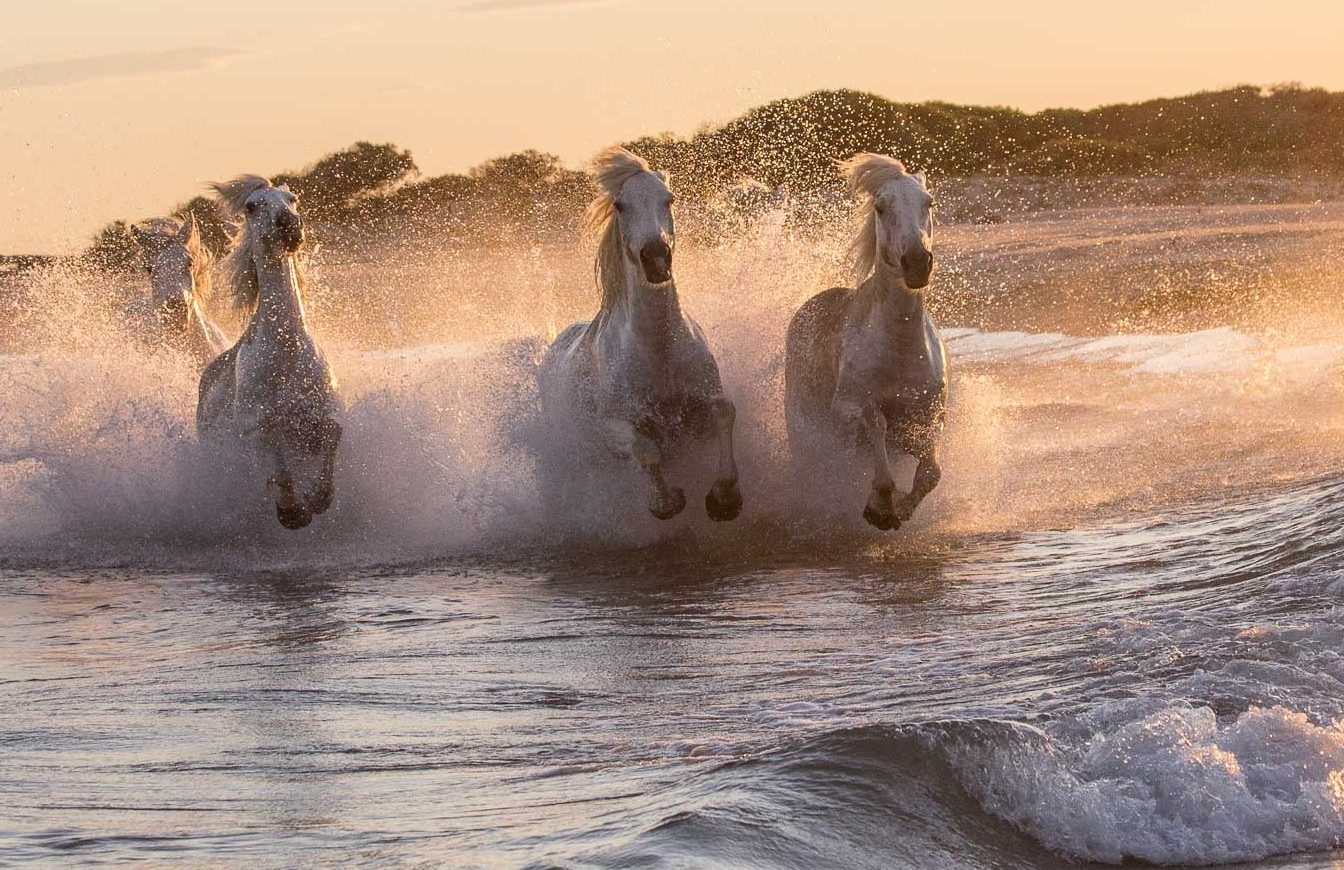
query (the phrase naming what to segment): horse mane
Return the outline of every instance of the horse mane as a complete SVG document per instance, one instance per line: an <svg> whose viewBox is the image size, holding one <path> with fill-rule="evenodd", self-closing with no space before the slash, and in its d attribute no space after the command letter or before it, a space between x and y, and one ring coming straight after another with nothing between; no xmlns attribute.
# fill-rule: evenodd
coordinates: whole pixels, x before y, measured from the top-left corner
<svg viewBox="0 0 1344 870"><path fill-rule="evenodd" d="M247 201L256 191L273 187L272 183L261 175L245 174L226 182L210 183L217 196L217 203L225 218L234 225L230 240L230 249L220 264L221 275L229 291L228 303L234 312L245 319L249 317L258 305L259 280L256 270L254 256L258 241L245 218L244 213ZM305 280L302 257L295 257L295 267L300 294L305 286Z"/></svg>
<svg viewBox="0 0 1344 870"><path fill-rule="evenodd" d="M598 239L595 263L595 282L602 295L601 310L610 310L623 302L627 285L626 263L621 244L619 223L616 219L615 201L623 186L632 178L642 173L654 171L644 159L620 146L611 146L597 154L592 163L598 193L587 208L584 217L584 237ZM667 174L659 172L659 176L666 182Z"/></svg>
<svg viewBox="0 0 1344 870"><path fill-rule="evenodd" d="M885 184L908 175L903 162L888 156L863 151L837 163L838 169L845 176L850 195L862 198L855 212L856 233L849 247L848 253L857 287L871 275L876 265L877 251L877 230L875 220L876 196Z"/></svg>
<svg viewBox="0 0 1344 870"><path fill-rule="evenodd" d="M190 229L184 246L190 257L192 275L197 297L201 299L210 298L213 256L204 243L194 218L188 215L185 220L174 217L162 217L152 218L136 225L136 236L142 248L149 254L169 244L175 243L184 225L189 225Z"/></svg>

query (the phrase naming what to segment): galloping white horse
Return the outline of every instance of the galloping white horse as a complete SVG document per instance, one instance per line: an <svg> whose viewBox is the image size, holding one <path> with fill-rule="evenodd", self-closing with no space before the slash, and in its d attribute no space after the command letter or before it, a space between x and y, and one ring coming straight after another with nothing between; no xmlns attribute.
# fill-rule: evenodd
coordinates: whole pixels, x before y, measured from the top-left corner
<svg viewBox="0 0 1344 870"><path fill-rule="evenodd" d="M936 326L926 310L924 294L932 272L932 201L923 173L911 174L894 158L864 152L841 164L852 193L862 197L860 229L852 247L858 289L835 288L819 293L802 306L790 323L786 341L786 412L790 439L796 449L834 448L838 440L868 444L874 463L872 490L863 514L868 523L884 531L899 528L941 479L935 444L942 430L947 398L946 353ZM918 459L911 492L895 501L888 444Z"/></svg>
<svg viewBox="0 0 1344 870"><path fill-rule="evenodd" d="M127 314L138 326L143 337L157 345L165 344L190 354L203 366L227 347L227 339L206 315L203 304L210 291L211 256L201 241L194 219L188 217L185 221L169 218L157 218L133 227L131 232L144 253L151 281L151 295L129 307Z"/></svg>
<svg viewBox="0 0 1344 870"><path fill-rule="evenodd" d="M658 519L670 519L686 507L685 493L665 479L664 462L694 439L715 436L718 443L718 473L705 499L707 515L716 522L736 519L742 505L733 446L735 406L724 396L718 366L699 327L682 311L672 270L675 239L668 177L621 147L612 147L598 154L594 164L599 191L586 216L587 228L600 238L595 268L602 306L592 321L575 323L559 335L545 353L539 372L543 417L549 435L572 434L585 462L601 458L592 451L600 445L619 458L634 459L649 479L649 510Z"/></svg>
<svg viewBox="0 0 1344 870"><path fill-rule="evenodd" d="M259 449L274 465L268 484L275 499L278 521L288 529L301 529L329 507L334 494L335 457L342 429L335 419L340 410L333 374L307 326L302 297L304 282L297 256L305 237L296 197L284 187L274 187L267 179L250 175L213 185L227 214L241 223L223 265L234 307L251 318L239 341L207 366L201 378L197 415L197 431L203 439L237 438ZM306 456L320 459L317 485L308 491L295 485L294 470Z"/></svg>

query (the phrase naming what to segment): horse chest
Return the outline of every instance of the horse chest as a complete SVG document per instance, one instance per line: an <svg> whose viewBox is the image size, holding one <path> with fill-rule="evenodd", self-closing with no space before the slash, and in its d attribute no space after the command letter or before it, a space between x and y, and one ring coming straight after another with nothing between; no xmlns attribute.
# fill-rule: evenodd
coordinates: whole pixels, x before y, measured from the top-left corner
<svg viewBox="0 0 1344 870"><path fill-rule="evenodd" d="M331 392L331 377L325 360L312 341L306 337L286 336L284 340L268 340L263 337L255 337L240 348L238 363L239 383L248 385L251 400L259 405L273 406L294 403L308 403L315 399L321 399Z"/></svg>
<svg viewBox="0 0 1344 870"><path fill-rule="evenodd" d="M922 393L940 383L940 365L932 350L925 341L895 341L891 335L874 331L861 333L850 338L845 343L840 356L839 379L841 386L861 387L864 392L887 396L897 396Z"/></svg>

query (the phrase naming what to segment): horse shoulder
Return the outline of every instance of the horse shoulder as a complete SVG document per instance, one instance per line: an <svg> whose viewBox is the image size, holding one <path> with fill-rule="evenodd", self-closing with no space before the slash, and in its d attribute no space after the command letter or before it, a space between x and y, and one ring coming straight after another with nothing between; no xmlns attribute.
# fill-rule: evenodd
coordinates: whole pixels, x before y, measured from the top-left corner
<svg viewBox="0 0 1344 870"><path fill-rule="evenodd" d="M539 395L543 412L549 414L559 412L567 415L574 413L582 402L580 394L592 376L591 342L584 340L590 335L591 321L579 321L564 329L544 350L537 368ZM589 350L589 358L585 361L581 352L586 345Z"/></svg>
<svg viewBox="0 0 1344 870"><path fill-rule="evenodd" d="M235 388L237 355L239 346L236 344L206 364L199 381L197 416L198 434L205 434L216 427L231 409Z"/></svg>
<svg viewBox="0 0 1344 870"><path fill-rule="evenodd" d="M785 384L786 398L791 416L800 413L811 419L830 416L840 374L841 332L854 291L847 288L836 287L818 293L802 305L791 320L786 335L785 358Z"/></svg>
<svg viewBox="0 0 1344 870"><path fill-rule="evenodd" d="M788 329L788 336L801 338L812 335L822 334L837 326L843 319L844 313L854 292L850 288L834 287L816 294L800 306L791 319Z"/></svg>
<svg viewBox="0 0 1344 870"><path fill-rule="evenodd" d="M695 319L687 315L683 315L689 341L681 344L680 363L686 371L686 380L691 386L690 392L704 396L716 396L722 393L722 387L718 363L706 334Z"/></svg>

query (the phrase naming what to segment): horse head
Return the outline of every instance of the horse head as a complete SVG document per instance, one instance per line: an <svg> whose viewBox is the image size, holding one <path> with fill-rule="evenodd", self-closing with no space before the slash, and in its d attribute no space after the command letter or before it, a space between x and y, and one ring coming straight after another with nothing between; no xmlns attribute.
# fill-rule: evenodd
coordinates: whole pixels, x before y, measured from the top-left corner
<svg viewBox="0 0 1344 870"><path fill-rule="evenodd" d="M210 261L208 252L201 243L194 219L189 216L186 220L180 221L170 218L160 218L132 227L132 233L141 248L150 277L154 307L166 315L185 315L187 309L205 281Z"/></svg>
<svg viewBox="0 0 1344 870"><path fill-rule="evenodd" d="M643 159L620 147L612 147L600 153L594 162L600 192L589 212L589 226L605 232L604 244L619 246L627 267L637 269L647 284L658 286L672 281L672 263L675 244L675 231L671 208L674 199L666 173L652 170Z"/></svg>
<svg viewBox="0 0 1344 870"><path fill-rule="evenodd" d="M908 173L899 161L881 154L858 154L841 164L853 193L865 197L861 210L860 234L855 243L857 270L865 277L875 268L887 268L899 273L908 289L922 289L928 285L933 268L932 229L933 198L928 189L924 172Z"/></svg>
<svg viewBox="0 0 1344 870"><path fill-rule="evenodd" d="M261 248L258 252L280 257L296 253L304 242L304 224L298 208L298 197L285 185L272 185L270 181L259 176L246 175L232 181L213 185L229 217L243 224L244 234L250 243Z"/></svg>

